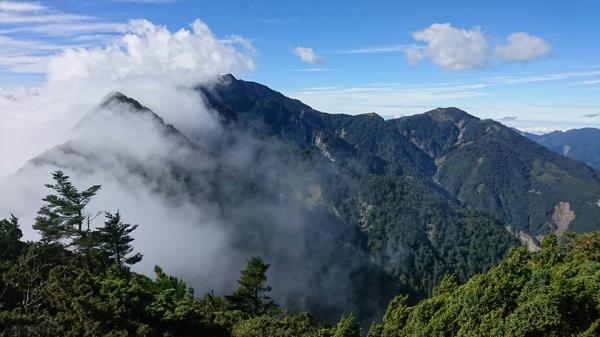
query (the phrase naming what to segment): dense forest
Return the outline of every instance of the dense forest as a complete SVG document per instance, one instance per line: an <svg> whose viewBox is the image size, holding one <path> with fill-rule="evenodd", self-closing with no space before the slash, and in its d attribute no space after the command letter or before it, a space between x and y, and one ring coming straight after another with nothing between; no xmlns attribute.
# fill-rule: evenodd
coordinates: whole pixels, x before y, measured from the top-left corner
<svg viewBox="0 0 600 337"><path fill-rule="evenodd" d="M529 252L523 247L513 248L508 257L485 273L473 277L461 285L453 275L446 276L427 299L414 303L404 294L400 294L391 301L381 321L362 331L357 319L350 311L336 324L328 324L306 312L290 312L276 304L269 296L268 263L259 257L248 257L247 264L239 276L237 289L228 295L219 296L206 289L204 294L198 294L181 280L165 273L157 265L155 278L151 278L131 271L131 266L142 260L142 254L133 250L136 226L128 224L120 212L104 212L102 226L91 226L99 215L90 214L85 207L102 188L96 185L80 191L63 172L58 171L53 174L54 183L46 185L52 192L45 198L33 225L43 238L38 242L23 242L18 219L13 216L0 222L0 336L305 336L357 337L366 334L371 337L412 336L597 336L600 332L600 232L568 236L558 240L553 234L546 237L539 252ZM369 245L376 250L381 243L373 240ZM367 288L363 296L370 296Z"/></svg>

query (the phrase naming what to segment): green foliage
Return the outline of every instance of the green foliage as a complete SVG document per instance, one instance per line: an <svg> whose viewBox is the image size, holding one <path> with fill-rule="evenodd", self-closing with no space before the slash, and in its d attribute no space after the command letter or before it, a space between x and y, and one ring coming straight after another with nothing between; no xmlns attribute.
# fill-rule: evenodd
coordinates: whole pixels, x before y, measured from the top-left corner
<svg viewBox="0 0 600 337"><path fill-rule="evenodd" d="M407 306L404 298L398 298L391 302L384 318L381 337L402 336L583 336L597 334L600 320L600 261L597 248L600 243L600 232L569 237L565 243L559 243L555 236L551 235L544 239L541 252L529 253L523 248L515 248L506 260L486 273L475 277L462 286L457 286L453 280L447 278L434 292L433 296L412 307Z"/></svg>
<svg viewBox="0 0 600 337"><path fill-rule="evenodd" d="M271 289L267 284L268 264L258 257L249 258L233 294L223 297L208 293L198 298L186 283L156 267L154 280L122 267L135 260L130 260L133 226L123 223L118 213L107 213L105 226L98 231L85 229L91 239L89 249L74 249L61 243L64 239L23 242L17 218L0 221L0 336L125 336L306 337L361 337L361 327L353 315L342 317L334 327L316 322L309 313L290 314L279 309L268 295ZM503 245L494 252L501 254L512 243L493 236L503 237L494 229L495 220L468 211L450 212L448 205L425 193L408 194L404 199L396 194L398 181L381 178L376 181L381 188L379 193L359 195L371 206L363 217L364 231L372 231L373 240L365 243L375 252L382 252L381 247L395 243L410 244L403 236L416 240L422 233L410 231L410 217L396 221L380 209L408 206L413 198L436 206L429 209L418 209L419 216L431 225L425 229L428 245L413 246L415 256L405 259L414 265L396 275L407 278L410 269L427 276L426 272L456 272L456 276L440 276L429 297L412 306L408 295L400 295L391 300L381 323L372 323L367 337L435 336L597 336L600 331L600 231L584 235L567 234L562 241L551 235L543 239L541 252L531 253L522 247L515 248L500 264L460 285L459 281L470 273L494 264L488 253L481 256L470 250L481 249L476 240L486 240L478 233L485 233ZM72 193L77 190L59 175L63 185ZM61 214L52 223L70 223ZM459 243L454 249L443 237ZM473 226L487 226L485 231L474 231ZM415 277L423 287L433 284ZM368 296L371 287L361 296ZM88 193L87 203L94 193ZM82 248L82 241L75 241Z"/></svg>
<svg viewBox="0 0 600 337"><path fill-rule="evenodd" d="M285 315L282 320L274 317L265 315L242 321L233 328L232 336L237 337L262 337L266 336L273 337L319 337L322 329L317 326L310 315L306 313L301 313L297 315Z"/></svg>
<svg viewBox="0 0 600 337"><path fill-rule="evenodd" d="M78 244L78 240L84 235L84 232L90 232L90 227L91 215L85 212L85 208L93 196L102 188L98 185L92 186L80 192L70 181L69 176L67 176L61 171L57 171L52 174L55 183L44 185L48 188L54 190L56 194L47 195L43 200L45 204L39 211L33 228L39 231L44 242L51 242L58 243L67 240L67 244ZM87 223L87 228L84 228L84 223Z"/></svg>
<svg viewBox="0 0 600 337"><path fill-rule="evenodd" d="M268 264L258 257L249 258L247 267L242 271L237 291L226 299L210 293L196 299L193 289L180 279L166 274L157 265L154 279L132 272L122 265L137 262L142 254L131 255L132 234L136 227L122 222L120 213L105 213L106 221L100 230L82 229L76 240L64 245L64 240L75 237L86 205L99 188L99 185L80 194L63 173L55 173L56 189L60 196L46 197L44 201L53 205L47 207L49 217L44 219L64 232L35 243L20 241L22 235L16 217L0 221L0 336L120 336L210 336L219 337L242 336L321 336L329 327L320 327L309 314L282 315L268 295L267 276ZM90 246L84 245L83 238L89 239ZM38 218L36 224L44 222ZM75 245L78 249L71 249Z"/></svg>
<svg viewBox="0 0 600 337"><path fill-rule="evenodd" d="M142 260L142 256L139 252L130 256L134 248L129 244L134 240L129 234L139 226L122 223L120 211L115 213L105 212L106 220L103 227L98 228L101 250L106 253L108 257L118 265L122 266L125 264L132 265Z"/></svg>
<svg viewBox="0 0 600 337"><path fill-rule="evenodd" d="M344 317L338 322L332 337L361 337L361 328L356 320L353 315L349 315L350 316Z"/></svg>
<svg viewBox="0 0 600 337"><path fill-rule="evenodd" d="M18 219L12 214L9 220L6 219L0 220L0 257L7 257L11 256L19 251L23 244L20 241L23 235L21 230L19 226Z"/></svg>
<svg viewBox="0 0 600 337"><path fill-rule="evenodd" d="M271 287L266 285L267 277L266 273L269 267L260 257L252 257L247 260L246 268L241 273L238 283L238 289L230 296L225 297L232 308L236 310L240 310L254 316L270 312L276 309L268 294L271 290Z"/></svg>
<svg viewBox="0 0 600 337"><path fill-rule="evenodd" d="M474 275L488 269L505 255L509 248L518 244L517 240L505 231L501 223L492 217L482 213L457 207L440 195L422 188L413 182L397 177L386 176L382 177L372 177L366 181L354 208L360 211L354 215L367 237L367 246L372 257L382 266L401 281L410 295L418 297L429 294L435 285L439 283L446 274L455 274L461 283Z"/></svg>

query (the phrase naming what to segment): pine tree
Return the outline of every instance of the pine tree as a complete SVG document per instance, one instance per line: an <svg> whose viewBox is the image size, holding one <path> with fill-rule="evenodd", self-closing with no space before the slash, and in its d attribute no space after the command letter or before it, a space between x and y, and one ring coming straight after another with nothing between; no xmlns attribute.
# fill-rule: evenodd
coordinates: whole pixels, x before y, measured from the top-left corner
<svg viewBox="0 0 600 337"><path fill-rule="evenodd" d="M266 273L270 266L263 261L260 257L252 257L247 260L246 268L241 273L238 283L239 285L237 289L231 296L227 296L226 298L232 308L241 310L252 315L258 315L270 312L276 308L275 304L271 300L268 294L271 290L271 287L266 285L267 279Z"/></svg>
<svg viewBox="0 0 600 337"><path fill-rule="evenodd" d="M62 171L58 170L51 175L56 183L44 185L48 188L53 190L57 193L48 195L42 200L46 203L39 211L33 227L41 233L43 242L50 243L65 243L69 246L74 245L78 245L83 237L90 232L90 223L92 219L91 215L86 213L85 209L92 197L96 195L101 186L97 185L92 186L81 192L70 182L69 176L65 175ZM87 224L87 228L84 228L84 224Z"/></svg>
<svg viewBox="0 0 600 337"><path fill-rule="evenodd" d="M338 323L336 327L334 332L333 337L361 337L361 330L360 326L351 313L348 317L343 317Z"/></svg>
<svg viewBox="0 0 600 337"><path fill-rule="evenodd" d="M9 220L5 219L0 221L0 257L8 257L15 253L21 248L23 244L20 240L23 235L18 223L18 219L13 215L11 213L11 217Z"/></svg>
<svg viewBox="0 0 600 337"><path fill-rule="evenodd" d="M98 233L100 244L100 249L105 252L110 259L120 266L124 266L125 264L132 265L142 260L142 254L138 253L131 255L133 248L130 244L134 239L129 234L135 230L139 225L131 225L123 222L119 210L115 213L105 212L106 220L103 227L98 228Z"/></svg>

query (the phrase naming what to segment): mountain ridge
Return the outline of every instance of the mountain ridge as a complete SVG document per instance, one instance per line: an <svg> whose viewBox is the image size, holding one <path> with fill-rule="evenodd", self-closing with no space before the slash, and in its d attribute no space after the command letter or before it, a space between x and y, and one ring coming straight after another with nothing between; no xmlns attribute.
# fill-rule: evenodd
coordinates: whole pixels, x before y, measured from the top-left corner
<svg viewBox="0 0 600 337"><path fill-rule="evenodd" d="M555 152L570 158L581 161L596 169L600 169L600 129L596 128L581 128L579 129L573 129L565 131L555 131L540 135L519 131L524 136L546 147Z"/></svg>
<svg viewBox="0 0 600 337"><path fill-rule="evenodd" d="M550 226L537 233L526 226L514 226L517 230L506 231L502 208L484 207L473 202L473 194L464 194L474 185L485 183L502 185L510 176L510 170L498 180L486 180L489 174L474 174L471 168L485 167L487 160L502 163L506 159L485 148L496 140L501 153L508 150L515 136L526 142L526 149L538 150L542 147L489 121L483 121L457 108L441 108L419 115L387 120L373 114L351 115L323 113L260 84L238 80L231 76L197 88L210 108L222 122L223 130L218 139L206 144L198 144L182 135L184 143L165 130L172 128L158 115L128 113L130 108L148 112L142 104L121 94L110 95L107 113L94 112L77 137L35 159L20 174L40 174L34 170L64 169L76 176L87 175L101 169L104 180L112 173L119 183L139 182L166 203L186 201L187 205L217 218L218 226L228 233L229 239L225 248L236 256L261 255L271 262L277 276L273 281L281 291L275 294L279 302L294 310L309 308L320 317L331 320L350 308L364 320L380 314L392 294L401 290L416 300L427 296L446 274L454 274L462 281L489 269L519 242L512 236L525 231L532 237L554 231ZM482 188L482 201L516 196L500 190ZM580 204L558 207L566 215L573 211L580 220ZM540 206L540 217L552 222L555 203L552 199L550 214ZM111 131L110 138L89 128L90 123ZM333 296L327 284L333 284L346 296ZM519 162L508 161L507 167L522 173ZM538 196L527 186L519 186L519 192ZM555 179L557 174L540 170L545 179ZM584 180L585 172L576 177L565 171L568 179ZM586 230L572 227L572 218L562 230ZM317 285L309 293L304 286L308 283ZM575 170L589 170L573 161ZM479 137L487 142L480 147L476 141ZM235 261L224 260L219 263L235 265ZM544 156L536 154L542 168ZM478 166L478 157L489 156ZM359 295L369 288L370 296ZM524 163L534 164L525 156ZM557 193L543 189L540 193ZM464 176L451 175L454 171Z"/></svg>
<svg viewBox="0 0 600 337"><path fill-rule="evenodd" d="M471 207L490 212L510 225L535 235L552 232L561 227L552 219L558 216L554 211L561 201L568 203L572 209L577 208L575 217L570 223L573 229L583 231L599 227L595 217L600 215L600 211L588 206L600 198L600 172L573 160L567 159L525 138L494 120L482 120L457 108L438 108L421 114L386 120L366 115L326 114L259 84L228 77L226 81L218 81L208 90L201 90L217 111L225 104L223 111L236 110L238 119L246 119L251 127L288 140L294 139L304 146L319 146L331 158L345 159L352 148L369 162L378 165L368 165L372 173L409 175L440 185L454 197ZM237 94L244 97L243 107L236 101L222 100ZM542 198L528 192L546 189ZM511 186L504 183L511 180L521 185ZM579 196L581 189L590 191L584 196ZM521 196L528 196L524 205ZM241 87L246 91L240 94ZM503 169L495 168L499 164Z"/></svg>

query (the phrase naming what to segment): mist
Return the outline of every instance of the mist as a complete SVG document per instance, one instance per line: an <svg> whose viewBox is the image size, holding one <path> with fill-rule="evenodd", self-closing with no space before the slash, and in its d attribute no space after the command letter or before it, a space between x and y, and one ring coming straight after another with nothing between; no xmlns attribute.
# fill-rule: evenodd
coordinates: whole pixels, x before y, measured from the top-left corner
<svg viewBox="0 0 600 337"><path fill-rule="evenodd" d="M200 294L212 290L219 294L231 292L236 286L235 282L248 256L259 255L272 264L270 279L275 300L294 310L315 306L327 314L350 308L355 289L351 276L369 263L363 253L345 243L355 240L353 230L330 212L327 204L307 201L327 173L312 164L299 162L277 143L257 138L247 131L224 127L218 114L206 105L198 86L208 87L220 81L218 75L226 73L242 74L255 69L254 51L248 41L238 37L237 44L217 38L205 24L197 20L187 29L172 32L145 20L134 20L119 43L100 48L68 50L50 60L45 84L37 88L24 88L5 93L0 100L0 218L13 213L20 218L25 239L35 240L40 237L30 228L42 199L49 191L43 187L54 170L61 169L82 189L94 184L102 185L101 191L89 206L90 213L120 210L126 222L140 225L134 233L134 248L145 256L134 270L151 276L155 264L183 279ZM140 108L136 102L114 92L120 92L150 109Z"/></svg>
<svg viewBox="0 0 600 337"><path fill-rule="evenodd" d="M20 218L26 240L36 240L40 237L30 228L43 196L49 192L42 184L49 183L50 173L58 168L64 170L80 188L94 184L102 184L102 190L90 205L90 212L121 210L127 221L141 225L135 234L135 247L146 257L135 269L150 275L155 264L166 266L166 270L176 272L199 270L190 281L197 285L204 285L202 275L223 275L222 269L230 269L228 261L215 262L221 249L226 247L226 233L210 203L193 204L182 185L168 170L178 166L202 175L202 170L209 170L214 163L206 158L193 158L193 145L183 135L166 132L166 124L171 124L189 138L218 137L220 127L217 119L205 105L200 94L191 87L214 80L221 73L243 73L254 69L253 51L247 42L237 45L220 41L201 20L193 21L191 30L183 29L173 32L145 20L132 20L121 40L116 44L90 49L71 49L53 57L49 62L46 81L42 86L2 91L0 98L0 210L3 217L13 213ZM164 123L154 115L137 113L127 104L100 105L112 92L122 92L134 97L160 115ZM215 286L224 282L213 282Z"/></svg>

